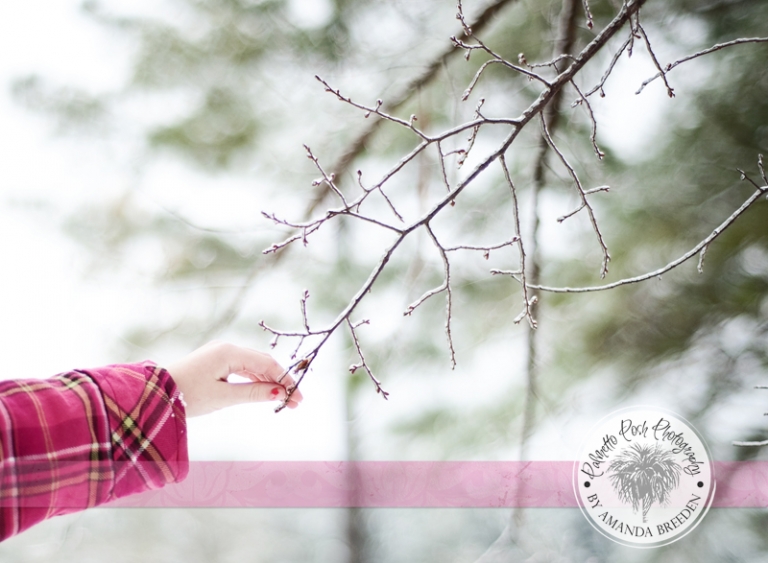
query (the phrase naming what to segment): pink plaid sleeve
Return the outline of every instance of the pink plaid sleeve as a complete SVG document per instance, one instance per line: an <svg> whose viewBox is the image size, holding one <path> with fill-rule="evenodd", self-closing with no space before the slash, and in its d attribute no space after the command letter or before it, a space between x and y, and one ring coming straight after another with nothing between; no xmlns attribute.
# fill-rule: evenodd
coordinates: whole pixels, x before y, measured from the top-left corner
<svg viewBox="0 0 768 563"><path fill-rule="evenodd" d="M178 389L167 371L148 362L68 372L46 380L12 380L0 382L0 540L14 535L47 518L96 506L114 499L184 479L188 471L186 425L184 405Z"/></svg>

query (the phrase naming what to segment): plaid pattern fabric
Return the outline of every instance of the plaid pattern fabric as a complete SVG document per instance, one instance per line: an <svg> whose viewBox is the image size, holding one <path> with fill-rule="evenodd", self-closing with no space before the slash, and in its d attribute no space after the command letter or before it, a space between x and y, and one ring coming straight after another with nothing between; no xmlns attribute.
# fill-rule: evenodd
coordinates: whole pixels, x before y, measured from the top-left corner
<svg viewBox="0 0 768 563"><path fill-rule="evenodd" d="M188 472L186 425L184 405L178 389L167 371L149 362L67 372L46 380L25 379L0 382L0 541L16 534L44 519L99 505L114 499L184 479Z"/></svg>

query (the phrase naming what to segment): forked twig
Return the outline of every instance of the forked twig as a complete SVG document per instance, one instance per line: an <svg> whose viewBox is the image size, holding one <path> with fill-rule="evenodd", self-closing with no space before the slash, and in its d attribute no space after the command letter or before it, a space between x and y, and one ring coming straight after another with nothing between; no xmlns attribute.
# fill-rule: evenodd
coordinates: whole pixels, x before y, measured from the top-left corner
<svg viewBox="0 0 768 563"><path fill-rule="evenodd" d="M369 320L365 319L354 324L347 318L346 320L352 339L360 361L359 363L353 364L349 367L349 372L353 374L360 368L364 369L375 386L377 393L381 394L385 400L388 399L389 393L383 389L380 382L374 375L365 358L356 333L357 328L364 324L370 324Z"/></svg>

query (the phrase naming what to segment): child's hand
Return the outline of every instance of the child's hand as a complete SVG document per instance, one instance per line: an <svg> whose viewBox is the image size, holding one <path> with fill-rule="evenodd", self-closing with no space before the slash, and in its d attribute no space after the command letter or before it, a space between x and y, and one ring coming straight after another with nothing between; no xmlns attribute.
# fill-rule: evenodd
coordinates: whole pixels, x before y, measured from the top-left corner
<svg viewBox="0 0 768 563"><path fill-rule="evenodd" d="M286 390L296 383L287 373L278 384L277 380L286 372L270 355L250 349L223 342L211 342L178 361L165 366L183 395L187 417L203 415L232 405L253 402L276 401L285 400ZM298 389L292 395L287 405L290 408L296 408L303 398ZM233 383L226 380L231 373L250 379L251 383Z"/></svg>

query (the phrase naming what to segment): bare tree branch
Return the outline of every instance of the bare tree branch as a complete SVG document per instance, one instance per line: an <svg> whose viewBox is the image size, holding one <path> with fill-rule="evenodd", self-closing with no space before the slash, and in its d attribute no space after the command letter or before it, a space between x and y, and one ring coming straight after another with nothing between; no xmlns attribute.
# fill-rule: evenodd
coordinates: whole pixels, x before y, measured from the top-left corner
<svg viewBox="0 0 768 563"><path fill-rule="evenodd" d="M541 141L535 163L532 197L535 210L539 190L544 184L547 152L551 148L571 175L581 202L579 207L558 219L564 221L585 208L603 254L601 277L606 275L610 255L589 198L592 194L608 190L607 185L585 190L574 168L554 141L552 134L558 123L563 89L570 83L580 97L573 104L584 106L591 123L590 139L597 158L603 157L596 140L597 122L588 98L597 91L604 96L603 87L624 51L631 53L635 37L643 39L650 55L666 83L665 73L684 61L738 43L768 41L762 38L744 39L716 46L661 68L637 14L646 0L629 0L622 3L616 16L578 53L571 53L579 0L565 0L560 25L560 35L551 62L529 65L521 53L518 65L508 62L477 37L478 24L469 25L458 5L464 36L452 39L451 53L482 51L491 57L475 73L464 95L465 100L480 83L486 69L493 64L500 64L519 74L540 90L538 97L516 118L488 118L480 112L484 99L480 98L472 120L438 133L429 132L427 124L417 126L418 118L413 115L406 119L393 113L417 88L400 99L367 105L354 101L319 77L318 81L340 101L361 111L371 124L336 165L334 172L327 172L309 147L304 148L322 176L313 183L318 189L305 217L310 216L327 194L334 193L340 206L326 211L315 219L293 222L278 218L274 213L263 215L275 223L296 231L284 240L264 250L264 254L275 253L298 241L306 245L310 236L334 218L345 216L385 229L395 235L366 280L333 322L324 328L311 330L307 313L307 293L301 301L303 330L281 331L261 323L262 328L273 335L273 346L283 337L298 340L288 371L298 375L296 386L288 391L286 402L301 383L320 350L342 324L347 323L360 361L351 367L364 368L382 396L388 397L366 362L356 331L350 317L371 289L403 240L423 226L437 248L443 263L444 281L440 286L428 291L405 311L407 315L429 298L439 293L446 292L446 330L452 366L456 363L453 339L451 332L452 316L451 265L448 253L460 250L481 251L487 259L491 251L516 245L519 253L518 270L491 270L492 274L510 275L522 284L523 307L515 322L526 319L529 326L529 369L523 444L533 424L532 398L535 393L536 344L532 329L536 327L535 307L538 300L537 291L576 293L604 290L653 278L676 267L698 253L700 271L708 245L767 189L743 175L759 190L708 237L683 257L654 272L604 285L584 288L550 287L539 284L536 239L538 216L534 213L532 236L528 238L522 230L517 190L504 156L522 131L537 116L541 124ZM447 207L455 204L457 197L498 159L514 206L515 235L501 244L443 246L432 229L431 221ZM387 170L377 182L369 186L363 184L361 170L356 172L360 195L345 194L338 181L378 125L385 121L406 129L415 136L414 147ZM446 191L429 210L407 223L395 204L397 199L384 192L384 186L431 146L437 149L440 177ZM458 181L449 181L446 159L454 153L459 167L473 149L480 130L485 126L504 127L507 134L496 148L479 157L473 169ZM611 62L597 86L584 93L574 79L587 63L594 58L628 22L630 27L629 36L613 54ZM400 223L397 227L366 212L362 207L372 194L379 194ZM248 276L243 288L208 334L232 322L257 272L255 267ZM465 147L445 152L446 143L469 131ZM588 24L593 22L588 1L582 0ZM533 72L533 68L549 68L547 78ZM426 84L445 60L441 60L422 84ZM761 155L759 165L762 178L767 183ZM509 2L502 0L493 4L497 9ZM668 93L674 94L668 83Z"/></svg>
<svg viewBox="0 0 768 563"><path fill-rule="evenodd" d="M534 307L538 299L536 291L578 293L604 290L653 278L673 269L698 253L702 254L711 242L731 224L768 189L744 175L758 190L710 235L685 255L657 271L600 286L577 288L543 286L537 282L538 272L535 255L528 264L528 244L535 244L535 237L528 241L522 231L517 191L504 155L526 126L537 116L540 122L542 139L534 173L534 187L543 185L546 151L551 149L569 172L581 200L580 206L560 219L561 221L585 208L603 254L601 277L605 276L610 255L589 198L593 194L609 190L607 185L585 190L574 168L554 141L551 132L558 122L558 105L564 86L572 84L580 96L577 102L586 105L592 124L591 140L598 156L600 152L596 142L596 121L587 97L601 88L620 54L632 48L632 38L622 44L599 85L588 93L582 93L573 79L625 24L630 24L632 34L644 38L652 58L656 58L645 32L635 16L646 0L630 0L622 5L616 17L577 54L566 53L570 46L561 42L559 46L567 51L554 55L551 66L556 69L561 62L568 65L552 79L538 82L544 85L537 99L515 119L490 119L481 114L479 103L473 120L436 135L415 126L415 118L403 119L381 110L382 104L367 106L353 101L321 80L325 87L341 101L407 129L417 137L417 145L389 169L376 184L366 188L358 176L362 194L352 200L333 186L335 176L324 171L317 159L311 156L322 175L321 183L329 185L329 190L337 193L343 207L329 210L320 218L302 223L290 223L268 214L271 219L301 231L282 244L304 240L328 220L345 215L365 221L391 231L395 235L367 279L332 323L320 330L310 330L303 301L304 330L281 332L261 324L277 337L297 338L300 342L297 352L305 346L307 350L295 356L302 358L289 368L299 373L298 386L322 347L343 322L350 327L360 360L358 367L365 367L372 379L377 382L368 368L350 316L372 287L403 240L423 226L439 251L443 264L444 281L441 285L428 291L405 311L406 316L432 296L446 292L446 328L452 365L456 363L451 331L452 315L451 265L448 253L460 250L482 251L486 257L491 250L517 245L521 257L517 271L492 270L492 273L509 275L520 281L523 291L523 310L515 322L525 318L531 328L536 326ZM446 208L496 160L501 164L514 209L515 233L510 240L494 245L459 245L445 248L432 230L431 221ZM447 191L422 215L399 229L361 212L361 205L373 192L378 191L407 164L433 144L437 147L441 180ZM479 129L486 125L504 126L510 130L496 148L487 152L467 175L453 184L449 181L445 161L450 154L465 156L468 149L445 152L442 143L466 131L471 131L470 149ZM467 52L479 49L492 54L481 42L471 44L458 40L458 45ZM579 1L566 0L568 18L571 22ZM463 19L466 35L471 38L474 34ZM387 198L387 204L395 211L394 200ZM760 158L759 166L764 180L765 172ZM529 381L530 391L534 389L535 381ZM478 81L473 78L471 85L476 88ZM530 361L535 362L535 353L531 352Z"/></svg>

